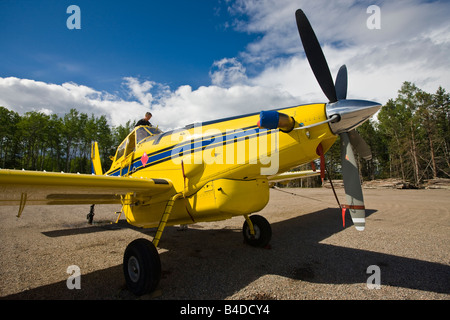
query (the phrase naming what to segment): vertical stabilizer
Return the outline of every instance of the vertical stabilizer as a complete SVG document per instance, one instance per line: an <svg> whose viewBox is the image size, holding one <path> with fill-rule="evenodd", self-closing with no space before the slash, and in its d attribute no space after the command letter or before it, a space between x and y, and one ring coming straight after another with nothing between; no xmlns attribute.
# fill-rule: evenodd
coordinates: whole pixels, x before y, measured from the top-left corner
<svg viewBox="0 0 450 320"><path fill-rule="evenodd" d="M98 143L95 141L93 141L91 147L91 151L92 169L92 173L96 175L103 175L102 165L101 164L99 152Z"/></svg>

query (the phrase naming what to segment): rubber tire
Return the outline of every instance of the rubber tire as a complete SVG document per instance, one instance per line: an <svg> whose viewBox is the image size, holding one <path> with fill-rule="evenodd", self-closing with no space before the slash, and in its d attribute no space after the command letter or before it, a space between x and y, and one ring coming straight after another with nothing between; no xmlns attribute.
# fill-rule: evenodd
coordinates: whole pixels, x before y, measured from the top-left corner
<svg viewBox="0 0 450 320"><path fill-rule="evenodd" d="M263 217L259 215L253 215L249 217L253 225L255 232L255 236L250 235L250 229L246 221L244 222L243 227L243 231L244 241L251 246L256 247L263 247L267 246L271 239L272 233L271 227L269 222Z"/></svg>
<svg viewBox="0 0 450 320"><path fill-rule="evenodd" d="M128 289L134 294L138 296L154 291L158 285L161 278L161 264L158 252L153 243L146 239L141 238L133 241L126 248L123 259L123 271ZM130 264L133 265L138 266L138 272L129 272Z"/></svg>

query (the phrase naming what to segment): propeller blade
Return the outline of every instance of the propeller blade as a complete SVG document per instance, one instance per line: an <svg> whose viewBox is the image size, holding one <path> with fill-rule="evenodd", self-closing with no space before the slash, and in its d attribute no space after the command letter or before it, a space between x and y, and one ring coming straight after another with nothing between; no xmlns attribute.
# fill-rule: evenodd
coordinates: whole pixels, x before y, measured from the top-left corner
<svg viewBox="0 0 450 320"><path fill-rule="evenodd" d="M339 99L337 99L335 86L326 60L318 40L306 16L302 10L298 9L296 12L296 17L297 25L306 56L313 72L322 90L329 100L331 102L335 102Z"/></svg>
<svg viewBox="0 0 450 320"><path fill-rule="evenodd" d="M348 132L350 142L360 156L367 161L371 160L372 159L372 155L371 150L369 146L361 136L355 129L352 130Z"/></svg>
<svg viewBox="0 0 450 320"><path fill-rule="evenodd" d="M343 178L347 204L341 206L348 209L351 215L354 224L357 230L362 231L365 227L365 210L363 197L358 168L356 162L350 141L348 133L345 132L340 134L341 142L341 159Z"/></svg>
<svg viewBox="0 0 450 320"><path fill-rule="evenodd" d="M346 65L342 65L339 70L336 79L335 87L337 99L340 100L345 100L347 96L348 80L347 69Z"/></svg>

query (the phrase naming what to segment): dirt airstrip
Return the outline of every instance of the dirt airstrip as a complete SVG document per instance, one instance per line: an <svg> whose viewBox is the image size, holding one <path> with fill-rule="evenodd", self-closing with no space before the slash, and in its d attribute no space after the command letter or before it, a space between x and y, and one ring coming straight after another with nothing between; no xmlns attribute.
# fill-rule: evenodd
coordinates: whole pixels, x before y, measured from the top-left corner
<svg viewBox="0 0 450 320"><path fill-rule="evenodd" d="M358 233L347 216L346 229L342 227L341 213L337 206L331 190L326 188L308 189L282 189L290 193L271 189L271 199L265 209L258 213L266 217L271 223L273 234L269 248L253 248L244 244L241 230L244 219L239 217L224 221L194 224L182 232L179 227L167 227L158 247L162 265L162 278L158 288L153 294L135 297L126 288L122 270L123 253L127 245L136 238L152 239L155 229L140 229L129 226L123 218L116 225L114 212L120 210L120 206L108 205L96 206L94 224L90 225L85 221L90 206L26 206L21 218L16 217L18 207L0 207L0 299L150 299L155 300L178 299L431 299L448 300L450 296L450 189L413 190L385 189L364 189L367 212L366 230ZM81 272L79 289L68 290L67 280L70 276L66 269L74 264ZM380 289L369 289L367 283L375 284L378 276ZM344 189L337 189L340 199L344 199ZM369 266L376 266L379 272L375 273Z"/></svg>

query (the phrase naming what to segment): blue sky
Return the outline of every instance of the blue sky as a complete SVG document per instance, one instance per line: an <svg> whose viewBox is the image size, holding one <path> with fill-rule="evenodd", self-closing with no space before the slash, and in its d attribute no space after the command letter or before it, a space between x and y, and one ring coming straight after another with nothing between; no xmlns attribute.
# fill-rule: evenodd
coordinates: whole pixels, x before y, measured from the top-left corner
<svg viewBox="0 0 450 320"><path fill-rule="evenodd" d="M31 110L47 113L64 114L74 107L81 112L105 115L113 126L139 118L149 109L154 114L153 121L163 129L178 127L189 123L311 102L326 102L305 58L295 22L295 10L301 8L305 11L321 43L334 77L341 65L346 63L349 73L349 98L374 100L383 103L395 97L403 81L410 81L428 92L435 92L439 85L450 91L450 22L450 5L448 1L404 0L393 1L377 0L190 0L151 1L55 0L0 0L0 105L23 114ZM65 12L70 5L78 5L81 11L81 30L69 30L65 23L71 15ZM380 29L368 29L367 22L371 14L366 11L371 4L380 7Z"/></svg>
<svg viewBox="0 0 450 320"><path fill-rule="evenodd" d="M70 81L94 87L99 90L117 90L123 76L138 76L176 87L188 83L196 87L210 84L208 73L214 61L227 56L236 56L255 36L233 30L225 26L231 16L220 2L206 0L184 1L101 1L54 1L1 0L0 5L0 14L1 42L8 44L2 47L0 54L0 68L3 76L13 76L57 83ZM70 4L77 4L81 11L81 30L69 30L66 26L66 20L72 15L65 12Z"/></svg>

